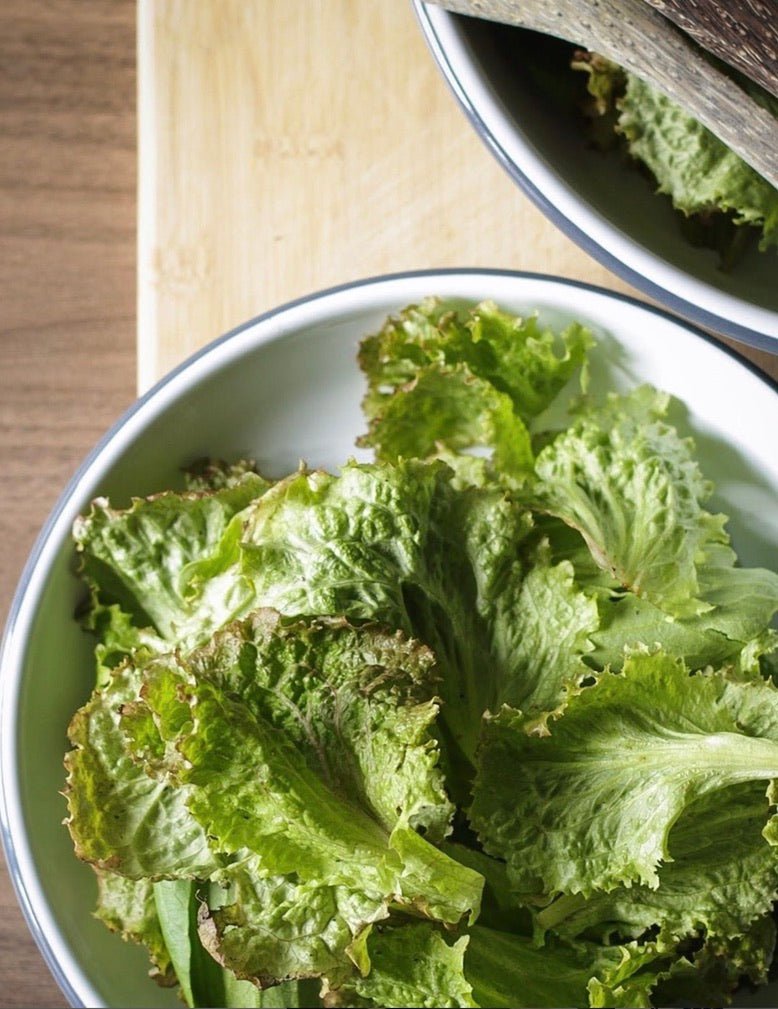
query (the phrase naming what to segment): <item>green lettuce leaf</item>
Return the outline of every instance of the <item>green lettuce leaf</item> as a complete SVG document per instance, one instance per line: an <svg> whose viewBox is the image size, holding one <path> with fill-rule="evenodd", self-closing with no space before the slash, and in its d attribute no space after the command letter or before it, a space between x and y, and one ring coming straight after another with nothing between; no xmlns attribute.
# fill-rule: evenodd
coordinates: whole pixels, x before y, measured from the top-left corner
<svg viewBox="0 0 778 1009"><path fill-rule="evenodd" d="M712 491L711 483L704 479L693 456L691 439L682 439L665 418L670 398L645 385L627 396L610 395L603 406L583 407L579 417L540 452L535 467L541 483L532 492L538 507L558 517L581 533L596 563L618 583L677 618L705 611L711 605L701 600L698 567L713 547L727 541L724 529L725 516L708 513L704 506Z"/></svg>
<svg viewBox="0 0 778 1009"><path fill-rule="evenodd" d="M764 831L770 808L762 782L747 782L729 786L722 791L705 794L688 805L671 828L668 839L669 856L657 869L658 885L634 884L584 897L579 894L563 895L537 914L538 928L549 928L570 940L585 935L597 935L603 942L615 934L623 941L636 939L649 930L658 930L659 939L671 943L675 937L690 938L704 936L708 946L727 945L732 938L746 936L757 921L767 918L778 893L778 860L775 849L765 842ZM765 983L770 957L762 946L750 971L754 981ZM763 936L771 955L774 936Z"/></svg>
<svg viewBox="0 0 778 1009"><path fill-rule="evenodd" d="M119 933L124 940L142 944L148 951L152 966L148 974L162 987L174 987L177 983L177 975L161 927L154 897L154 884L148 879L133 880L106 869L95 868L98 885L98 896L95 914L110 930Z"/></svg>
<svg viewBox="0 0 778 1009"><path fill-rule="evenodd" d="M158 654L174 646L188 648L207 641L213 631L231 619L247 611L252 601L252 589L235 568L242 530L241 512L271 485L249 469L234 479L225 479L224 485L210 491L167 492L133 501L131 508L116 510L104 498L95 499L88 514L76 520L73 531L82 576L91 590L84 623L98 632L102 640L98 658L103 683L111 667L140 648L147 655Z"/></svg>
<svg viewBox="0 0 778 1009"><path fill-rule="evenodd" d="M501 677L492 648L488 623L496 587L504 579L522 577L516 564L517 546L531 529L531 520L523 507L498 490L474 488L462 495L452 483L453 473L445 464L410 461L395 466L350 463L336 476L321 472L301 473L280 483L258 503L247 522L243 547L243 566L256 588L256 597L285 613L343 614L352 620L376 619L424 641L433 651L437 662L449 759L472 761L479 735L482 711L489 707ZM481 675L484 668L495 670L491 678Z"/></svg>
<svg viewBox="0 0 778 1009"><path fill-rule="evenodd" d="M505 704L521 709L526 713L537 712L541 715L554 709L561 703L569 689L576 687L591 674L588 658L599 623L599 614L596 602L576 585L573 566L567 561L553 563L545 543L541 541L532 555L532 562L524 578L502 583L490 615L490 623L499 669L509 670L518 675L503 675L492 705Z"/></svg>
<svg viewBox="0 0 778 1009"><path fill-rule="evenodd" d="M761 231L760 248L778 245L778 191L735 153L683 109L636 75L626 74L626 90L619 101L618 129L627 139L630 152L648 166L656 180L659 192L668 195L676 208L687 214L708 213L713 210L732 214L736 223L753 226Z"/></svg>
<svg viewBox="0 0 778 1009"><path fill-rule="evenodd" d="M425 649L372 627L353 628L343 622L284 625L275 614L260 611L241 624L225 630L176 673L178 694L185 697L192 717L183 725L175 747L181 758L176 778L194 787L187 804L217 850L230 853L245 849L259 855L265 871L360 889L379 903L391 898L452 922L476 910L480 883L475 875L463 872L414 831L417 827L433 838L443 839L453 810L445 792L430 726L438 711L429 680L430 653ZM256 769L250 779L244 774L247 765Z"/></svg>
<svg viewBox="0 0 778 1009"><path fill-rule="evenodd" d="M249 714L268 723L285 746L291 744L304 756L306 766L321 776L328 789L368 811L388 833L402 820L438 842L448 834L453 809L445 791L431 728L438 711L433 655L426 647L373 624L354 628L341 618L299 621L282 619L275 611L260 610L214 637L212 642L189 657L182 670L195 695L210 689L214 703L226 705L230 697L239 696ZM178 744L193 748L200 745L190 710L197 700L187 695L191 717L179 730Z"/></svg>
<svg viewBox="0 0 778 1009"><path fill-rule="evenodd" d="M541 326L536 316L523 317L508 313L489 300L465 308L430 297L391 316L378 333L365 337L360 344L359 362L369 384L363 405L366 416L371 419L380 414L388 398L414 380L420 369L429 364L450 367L466 365L469 371L509 397L517 416L527 422L545 410L584 362L593 340L586 328L573 322L558 334Z"/></svg>
<svg viewBox="0 0 778 1009"><path fill-rule="evenodd" d="M373 434L360 439L359 445L374 447L376 459L392 462L402 458L432 458L447 453L446 458L477 448L492 450L491 462L497 471L516 476L531 473L534 461L529 430L514 410L510 397L486 380L474 375L465 363L450 366L435 364L423 366L409 383L383 403L381 410L373 419Z"/></svg>
<svg viewBox="0 0 778 1009"><path fill-rule="evenodd" d="M463 309L431 297L389 318L380 331L363 339L358 358L369 385L363 404L369 430L357 440L359 445L373 447L377 459L449 457L479 449L492 457L486 472L499 472L504 480L520 480L530 474L534 457L528 424L548 407L576 371L583 368L592 339L588 330L574 322L558 334L540 325L535 315L525 318L502 311L490 301Z"/></svg>
<svg viewBox="0 0 778 1009"><path fill-rule="evenodd" d="M594 602L597 609L596 627L587 635L591 647L583 659L594 669L621 669L626 649L641 645L656 646L683 659L691 669L727 666L746 675L760 673L764 664L770 662L778 644L777 632L769 626L778 610L778 573L762 568L745 568L738 566L735 552L726 544L711 544L696 565L701 612L670 619L667 612L644 597L627 590L614 578L597 565L580 533L553 517L535 516L537 531L544 537L552 564L566 562L573 566L575 587Z"/></svg>
<svg viewBox="0 0 778 1009"><path fill-rule="evenodd" d="M191 788L174 786L162 778L152 776L130 752L122 721L125 710L131 719L143 683L141 670L126 662L114 671L108 686L95 690L87 703L73 716L68 732L72 748L65 756L67 775L65 791L68 808L67 824L78 857L96 866L138 880L180 876L207 877L224 863L212 850L202 826L193 818L187 805ZM172 660L159 658L160 664Z"/></svg>
<svg viewBox="0 0 778 1009"><path fill-rule="evenodd" d="M207 906L202 907L198 924L199 939L214 959L239 978L251 978L257 985L275 987L284 978L309 979L326 977L329 983L337 983L352 973L356 966L368 970L362 951L363 937L373 922L383 920L389 912L386 905L360 889L343 885L330 885L298 878L295 873L269 875L260 856L245 851L237 854L229 866L219 874L219 885L214 887Z"/></svg>
<svg viewBox="0 0 778 1009"><path fill-rule="evenodd" d="M372 1007L404 1006L410 1009L456 1009L460 1007L477 1007L480 1003L473 1000L472 989L464 974L463 962L468 942L468 936L448 940L440 930L426 923L407 923L396 927L374 928L366 939L371 971L363 976L357 973L328 995L328 1005Z"/></svg>
<svg viewBox="0 0 778 1009"><path fill-rule="evenodd" d="M700 614L669 620L663 610L644 598L628 593L621 593L599 601L600 626L589 636L593 646L589 659L599 668L610 667L616 669L622 665L625 648L641 643L658 646L675 655L684 657L690 668L697 669L709 665L717 667L727 665L744 674L759 674L761 658L774 652L777 645L776 632L768 626L778 608L778 575L764 569L706 565L698 567L701 603L709 608Z"/></svg>
<svg viewBox="0 0 778 1009"><path fill-rule="evenodd" d="M694 799L715 791L726 805L731 783L769 779L778 774L778 691L769 681L735 680L720 672L690 675L682 662L664 654L645 652L629 656L622 673L602 673L595 685L582 688L544 728L545 734L527 734L528 719L515 709L505 708L488 721L471 811L472 822L488 852L505 859L515 890L530 893L591 893L627 884L660 885L659 866L673 857L669 839L672 826ZM766 843L773 843L765 825Z"/></svg>
<svg viewBox="0 0 778 1009"><path fill-rule="evenodd" d="M372 624L354 628L341 618L284 622L277 613L261 610L221 631L203 648L158 657L137 669L127 662L113 672L112 691L97 690L73 720L68 782L69 825L80 857L122 873L156 879L208 879L226 887L228 896L200 921L203 946L235 974L266 985L290 976L334 975L352 966L351 947L363 929L396 906L452 924L478 913L482 878L434 846L449 833L453 807L447 797L431 726L437 715L432 655L426 647Z"/></svg>
<svg viewBox="0 0 778 1009"><path fill-rule="evenodd" d="M543 945L526 936L476 925L459 938L445 938L439 928L429 923L392 923L372 929L367 939L371 968L367 976L354 975L328 995L328 1004L339 1006L385 1007L481 1006L490 1009L539 1009L563 1006L624 1007L651 1007L653 990L670 976L682 976L688 986L700 973L690 961L653 943L603 946L587 943L564 944L549 936ZM714 993L722 997L721 986Z"/></svg>

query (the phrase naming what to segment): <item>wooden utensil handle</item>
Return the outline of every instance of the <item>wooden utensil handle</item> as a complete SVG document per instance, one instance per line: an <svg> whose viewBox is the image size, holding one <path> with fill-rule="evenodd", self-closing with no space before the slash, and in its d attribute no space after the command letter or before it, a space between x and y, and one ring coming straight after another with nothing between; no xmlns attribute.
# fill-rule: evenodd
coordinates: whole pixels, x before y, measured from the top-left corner
<svg viewBox="0 0 778 1009"><path fill-rule="evenodd" d="M729 0L725 3L720 0L644 0L689 34L706 50L738 69L778 98L778 4L773 0Z"/></svg>

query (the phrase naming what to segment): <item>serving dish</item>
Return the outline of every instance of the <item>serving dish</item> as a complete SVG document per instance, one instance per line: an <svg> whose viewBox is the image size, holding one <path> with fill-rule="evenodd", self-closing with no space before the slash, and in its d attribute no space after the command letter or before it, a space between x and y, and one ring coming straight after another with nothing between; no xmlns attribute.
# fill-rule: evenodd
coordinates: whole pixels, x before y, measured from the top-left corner
<svg viewBox="0 0 778 1009"><path fill-rule="evenodd" d="M471 303L490 298L511 312L538 312L542 321L556 326L575 320L588 324L598 342L592 357L592 390L626 389L641 381L652 382L683 400L682 429L695 437L702 466L716 484L715 505L730 516L732 541L744 564L775 566L778 558L778 462L774 450L774 432L778 427L778 390L748 364L700 332L657 309L586 285L538 275L482 270L446 270L379 277L321 292L271 311L214 341L163 379L118 420L86 458L58 500L33 549L12 605L0 653L0 774L3 840L12 878L28 923L57 982L73 1006L176 1006L176 992L159 989L146 978L145 952L125 944L92 917L94 886L91 870L77 861L63 819L66 809L61 795L67 722L93 686L91 644L73 617L82 589L73 572L72 522L95 496L106 494L118 505L137 495L180 485L180 468L203 454L254 458L269 476L284 475L303 459L311 465L336 468L350 457L367 457L353 443L364 428L360 405L365 386L355 358L358 343L391 313L432 294ZM777 992L770 987L742 1005L768 1005Z"/></svg>
<svg viewBox="0 0 778 1009"><path fill-rule="evenodd" d="M755 244L733 269L723 272L714 251L690 245L667 198L657 196L648 177L593 149L583 135L580 118L546 87L536 84L524 71L524 61L535 54L542 37L518 28L450 12L435 4L413 0L419 24L434 59L473 128L516 183L565 234L610 270L648 296L697 325L765 350L778 351L778 264L774 250L759 252Z"/></svg>

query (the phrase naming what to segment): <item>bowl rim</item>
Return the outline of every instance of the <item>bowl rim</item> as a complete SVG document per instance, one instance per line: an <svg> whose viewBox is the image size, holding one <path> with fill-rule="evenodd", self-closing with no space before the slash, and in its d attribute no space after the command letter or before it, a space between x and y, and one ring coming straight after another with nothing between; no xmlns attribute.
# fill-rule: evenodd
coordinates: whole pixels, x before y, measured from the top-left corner
<svg viewBox="0 0 778 1009"><path fill-rule="evenodd" d="M450 284L458 278L489 287L499 280L575 289L631 307L675 325L740 365L778 395L778 383L737 350L662 307L595 284L545 273L485 267L453 267L412 270L371 276L318 290L291 300L251 318L200 347L163 376L118 416L81 462L61 492L34 541L14 592L0 643L0 838L12 884L28 927L52 976L72 1006L81 1008L99 1004L99 996L84 1001L77 991L94 991L81 963L75 958L44 897L37 867L26 841L21 799L14 772L17 738L15 727L21 673L25 657L25 629L34 615L37 600L72 521L81 506L84 489L110 467L112 461L152 419L208 373L212 363L220 367L238 358L242 352L275 341L316 322L325 313L369 307L385 292L397 287L399 311L403 291L410 285L430 287L437 277Z"/></svg>
<svg viewBox="0 0 778 1009"><path fill-rule="evenodd" d="M778 354L778 313L729 294L685 273L637 242L589 205L577 199L555 169L542 158L523 137L510 130L504 113L469 63L461 33L461 26L469 18L424 0L411 0L425 41L447 84L468 120L485 146L535 205L557 227L588 254L621 279L694 325L707 328L759 349ZM504 129L511 145L521 152L521 166L507 148L505 140L500 134ZM680 294L685 286L689 294Z"/></svg>

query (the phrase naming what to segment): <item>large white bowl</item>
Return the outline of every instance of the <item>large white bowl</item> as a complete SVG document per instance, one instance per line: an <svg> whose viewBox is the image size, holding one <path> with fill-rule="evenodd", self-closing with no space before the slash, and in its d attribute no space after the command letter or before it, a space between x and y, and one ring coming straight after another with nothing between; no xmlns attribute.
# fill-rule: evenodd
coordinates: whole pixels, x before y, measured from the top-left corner
<svg viewBox="0 0 778 1009"><path fill-rule="evenodd" d="M54 976L73 1006L133 1006L176 1005L175 993L158 989L146 977L147 961L143 950L127 945L91 917L96 893L91 869L76 860L64 825L63 770L67 722L92 689L91 644L73 617L81 589L72 571L71 523L95 495L106 494L120 504L132 496L179 485L180 467L205 454L229 457L253 456L271 476L295 469L299 460L334 468L355 454L354 439L363 429L360 401L365 387L356 362L357 343L390 313L431 294L473 302L490 297L512 312L537 312L553 326L580 319L591 327L598 341L592 360L592 387L626 389L643 380L652 382L684 400L683 428L696 438L704 470L717 482L717 506L732 516L730 530L744 563L775 566L778 558L778 460L774 441L778 425L778 390L736 356L666 314L601 290L548 277L494 271L456 270L382 277L319 293L263 315L209 345L160 382L121 417L79 468L45 524L25 569L10 614L0 654L0 783L3 839L12 878L31 929ZM761 1004L778 1004L776 987Z"/></svg>
<svg viewBox="0 0 778 1009"><path fill-rule="evenodd" d="M550 92L532 84L523 70L521 51L530 51L536 36L520 29L453 13L435 5L413 0L419 23L433 55L459 103L482 140L527 195L566 234L592 256L636 288L693 323L763 349L778 352L778 255L774 249L761 254L754 246L733 271L723 274L712 251L692 247L683 237L668 198L655 196L653 184L642 174L590 148L583 138L579 119L561 106Z"/></svg>

